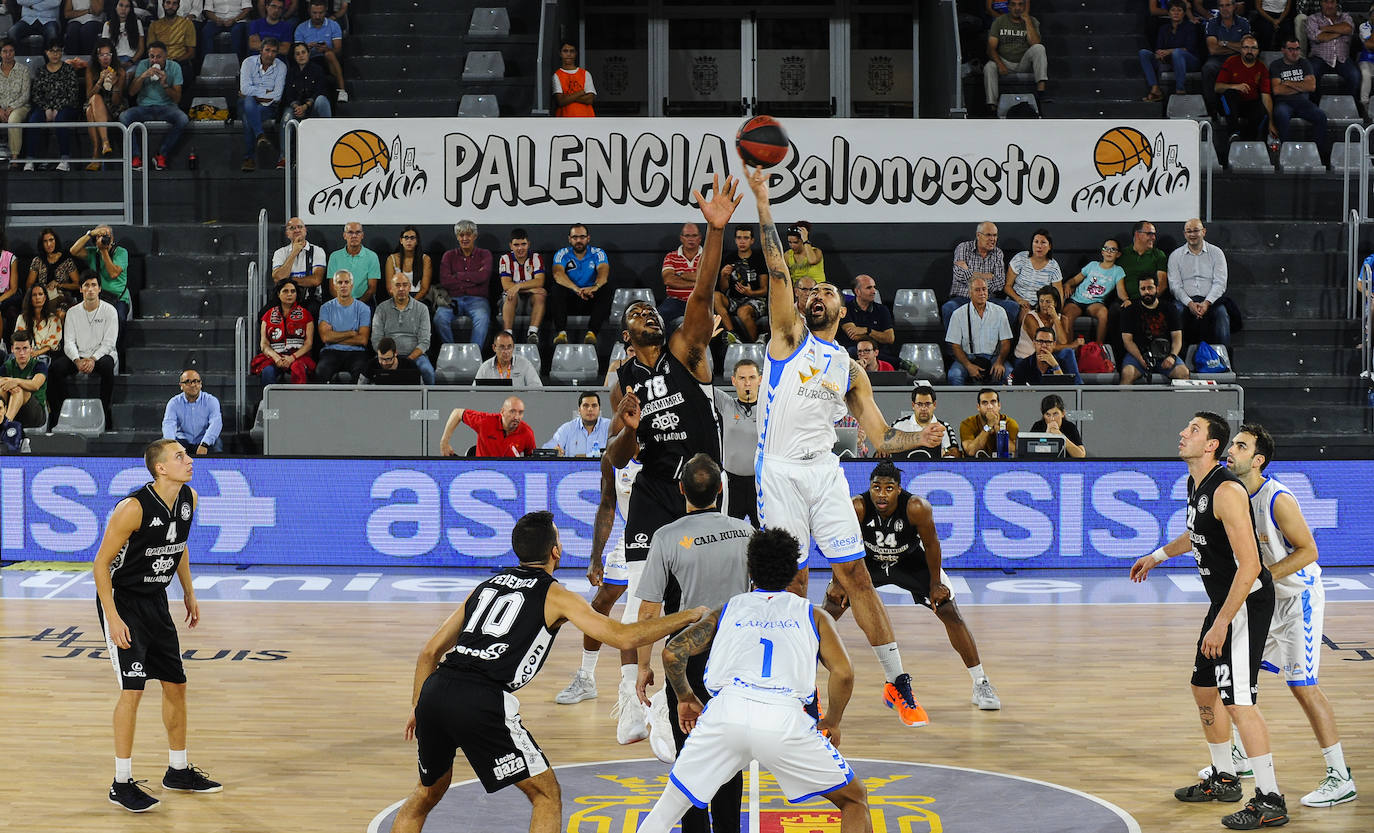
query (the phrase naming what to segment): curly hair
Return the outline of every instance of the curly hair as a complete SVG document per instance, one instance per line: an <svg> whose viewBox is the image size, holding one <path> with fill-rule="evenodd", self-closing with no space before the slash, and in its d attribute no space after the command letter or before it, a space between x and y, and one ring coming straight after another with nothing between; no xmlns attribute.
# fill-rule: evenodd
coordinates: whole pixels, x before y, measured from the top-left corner
<svg viewBox="0 0 1374 833"><path fill-rule="evenodd" d="M783 528L774 528L757 531L753 534L747 546L748 573L757 589L775 592L785 590L796 576L801 548L797 539Z"/></svg>

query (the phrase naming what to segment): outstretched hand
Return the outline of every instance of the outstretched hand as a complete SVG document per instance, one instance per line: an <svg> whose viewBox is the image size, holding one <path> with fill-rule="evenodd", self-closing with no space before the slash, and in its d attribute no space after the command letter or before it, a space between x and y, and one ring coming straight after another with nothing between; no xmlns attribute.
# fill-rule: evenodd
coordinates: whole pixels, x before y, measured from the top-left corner
<svg viewBox="0 0 1374 833"><path fill-rule="evenodd" d="M722 187L718 175L713 175L710 200L706 199L699 190L694 190L693 194L709 226L715 229L724 229L742 198L742 194L736 195L738 180L728 174Z"/></svg>
<svg viewBox="0 0 1374 833"><path fill-rule="evenodd" d="M746 166L747 180L754 195L761 204L767 204L769 199L768 186L768 175L762 166Z"/></svg>

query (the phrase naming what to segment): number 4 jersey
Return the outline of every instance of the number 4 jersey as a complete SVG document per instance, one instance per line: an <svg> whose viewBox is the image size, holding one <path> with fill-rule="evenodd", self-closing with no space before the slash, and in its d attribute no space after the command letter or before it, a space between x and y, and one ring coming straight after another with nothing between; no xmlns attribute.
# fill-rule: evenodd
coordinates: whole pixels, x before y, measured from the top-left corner
<svg viewBox="0 0 1374 833"><path fill-rule="evenodd" d="M165 591L185 553L194 511L194 493L189 485L182 485L170 508L154 490L153 483L149 483L127 496L139 503L142 511L142 521L113 561L110 569L112 585L117 593L151 594Z"/></svg>
<svg viewBox="0 0 1374 833"><path fill-rule="evenodd" d="M510 568L478 585L466 600L463 628L454 647L440 663L451 670L472 674L513 691L527 684L538 672L548 657L557 629L549 629L545 623L545 598L555 580L545 569L520 565Z"/></svg>

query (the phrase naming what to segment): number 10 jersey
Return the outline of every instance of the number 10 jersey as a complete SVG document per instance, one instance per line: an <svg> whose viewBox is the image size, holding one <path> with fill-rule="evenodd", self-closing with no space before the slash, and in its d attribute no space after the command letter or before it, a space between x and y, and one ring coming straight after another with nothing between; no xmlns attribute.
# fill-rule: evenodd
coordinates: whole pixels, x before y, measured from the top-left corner
<svg viewBox="0 0 1374 833"><path fill-rule="evenodd" d="M548 591L555 580L545 569L520 565L510 568L478 585L465 602L464 626L455 645L440 664L448 669L474 675L514 692L532 680L547 659L557 630L548 628L545 622L545 602Z"/></svg>

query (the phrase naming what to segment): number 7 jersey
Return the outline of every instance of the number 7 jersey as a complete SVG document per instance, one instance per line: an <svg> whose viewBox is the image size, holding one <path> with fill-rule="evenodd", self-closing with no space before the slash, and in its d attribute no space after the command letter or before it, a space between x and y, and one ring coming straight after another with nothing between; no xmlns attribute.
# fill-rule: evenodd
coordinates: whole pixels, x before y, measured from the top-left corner
<svg viewBox="0 0 1374 833"><path fill-rule="evenodd" d="M789 592L756 590L730 598L722 610L704 674L705 687L715 696L725 689L761 700L794 699L802 703L810 703L816 690L816 666L819 648L819 633L814 610L809 601Z"/></svg>
<svg viewBox="0 0 1374 833"><path fill-rule="evenodd" d="M475 675L511 691L517 690L532 680L547 659L557 630L548 628L545 622L545 602L548 591L556 580L542 568L519 565L508 569L476 586L465 602L464 626L454 646L440 664L449 669Z"/></svg>

